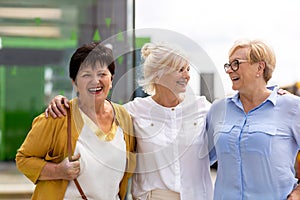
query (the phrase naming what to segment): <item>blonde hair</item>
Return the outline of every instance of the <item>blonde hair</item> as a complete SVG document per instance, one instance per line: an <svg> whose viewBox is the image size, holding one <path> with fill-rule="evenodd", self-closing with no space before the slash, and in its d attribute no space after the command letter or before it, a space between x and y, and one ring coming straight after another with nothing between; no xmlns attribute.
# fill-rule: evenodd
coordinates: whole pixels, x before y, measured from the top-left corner
<svg viewBox="0 0 300 200"><path fill-rule="evenodd" d="M257 40L240 40L236 41L232 48L230 49L229 54L229 58L237 49L244 48L248 48L247 56L247 60L252 64L262 61L265 62L264 77L264 81L265 79L266 83L271 79L273 71L274 71L276 63L276 57L274 52L272 48L267 44L261 40L255 39Z"/></svg>
<svg viewBox="0 0 300 200"><path fill-rule="evenodd" d="M143 79L140 79L139 82L140 86L142 86L144 91L148 94L151 95L155 94L155 78L160 78L164 74L179 70L181 68L184 66L189 65L189 63L185 55L180 50L170 46L169 44L163 43L145 43L141 50L141 56L143 60Z"/></svg>

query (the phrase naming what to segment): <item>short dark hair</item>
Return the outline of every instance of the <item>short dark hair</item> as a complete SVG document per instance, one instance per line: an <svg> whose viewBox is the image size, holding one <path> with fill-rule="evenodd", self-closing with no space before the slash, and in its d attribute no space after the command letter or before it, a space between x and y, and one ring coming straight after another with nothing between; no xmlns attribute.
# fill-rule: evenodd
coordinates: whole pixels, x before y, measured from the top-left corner
<svg viewBox="0 0 300 200"><path fill-rule="evenodd" d="M113 76L115 72L115 65L112 50L109 48L103 45L98 42L90 42L92 43L85 44L77 49L72 56L70 60L69 67L69 76L74 82L75 80L78 72L82 64L87 65L95 66L96 62L99 62L101 66L102 65L107 65L109 70L112 75Z"/></svg>

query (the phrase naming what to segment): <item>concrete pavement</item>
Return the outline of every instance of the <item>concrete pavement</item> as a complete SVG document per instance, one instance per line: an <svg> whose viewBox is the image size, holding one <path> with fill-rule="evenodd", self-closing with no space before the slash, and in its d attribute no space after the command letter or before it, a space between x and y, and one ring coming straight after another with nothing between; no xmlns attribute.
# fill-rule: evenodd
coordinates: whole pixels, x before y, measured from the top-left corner
<svg viewBox="0 0 300 200"><path fill-rule="evenodd" d="M23 174L18 171L15 165L15 162L11 161L0 161L0 200L6 200L10 199L19 200L29 200L34 189L34 184L29 181Z"/></svg>
<svg viewBox="0 0 300 200"><path fill-rule="evenodd" d="M30 200L32 192L33 192L34 188L35 187L33 183L28 180L23 174L18 171L16 167L15 162L11 161L0 161L0 200ZM216 171L212 169L211 173L213 181L215 181Z"/></svg>

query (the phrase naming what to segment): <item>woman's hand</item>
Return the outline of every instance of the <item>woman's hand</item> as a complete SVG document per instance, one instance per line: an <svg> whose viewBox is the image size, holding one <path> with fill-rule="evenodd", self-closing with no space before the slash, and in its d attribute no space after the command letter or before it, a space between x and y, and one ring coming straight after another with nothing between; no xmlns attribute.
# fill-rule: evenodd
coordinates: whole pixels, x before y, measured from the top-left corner
<svg viewBox="0 0 300 200"><path fill-rule="evenodd" d="M61 162L59 164L48 162L46 164L42 170L40 176L39 175L39 180L57 180L61 179L66 180L73 180L79 176L80 170L80 161L79 163L80 154L78 154L73 156L72 157L72 161L69 161L68 157L67 157Z"/></svg>
<svg viewBox="0 0 300 200"><path fill-rule="evenodd" d="M68 99L64 96L60 95L58 95L53 98L48 106L45 110L45 117L48 118L49 116L49 114L54 118L66 116L66 111L63 107L62 105L63 105L68 108L69 108L69 103Z"/></svg>
<svg viewBox="0 0 300 200"><path fill-rule="evenodd" d="M76 154L78 155L72 156L72 162L71 160L70 162L68 158L65 158L62 162L58 164L57 170L57 174L60 174L61 178L62 179L69 180L73 180L78 177L78 176L80 172L80 161L79 163L80 154Z"/></svg>
<svg viewBox="0 0 300 200"><path fill-rule="evenodd" d="M278 94L283 95L287 94L291 94L289 91L279 88L277 92Z"/></svg>

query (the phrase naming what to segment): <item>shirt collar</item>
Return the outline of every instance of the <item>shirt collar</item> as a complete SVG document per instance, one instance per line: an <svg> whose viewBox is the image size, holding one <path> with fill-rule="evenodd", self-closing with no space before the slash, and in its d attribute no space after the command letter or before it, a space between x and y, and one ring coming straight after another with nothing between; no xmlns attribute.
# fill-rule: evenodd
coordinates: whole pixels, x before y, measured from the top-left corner
<svg viewBox="0 0 300 200"><path fill-rule="evenodd" d="M276 105L277 95L277 94L279 87L275 85L273 86L268 86L267 88L271 90L272 92L268 98L267 97L266 101L270 101L274 106ZM239 94L239 92L237 93L233 96L228 98L227 100L228 102L232 101L233 102L237 105L241 104L240 103Z"/></svg>

